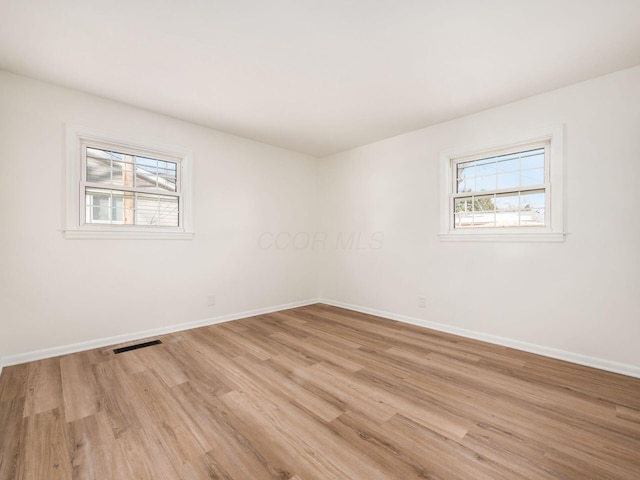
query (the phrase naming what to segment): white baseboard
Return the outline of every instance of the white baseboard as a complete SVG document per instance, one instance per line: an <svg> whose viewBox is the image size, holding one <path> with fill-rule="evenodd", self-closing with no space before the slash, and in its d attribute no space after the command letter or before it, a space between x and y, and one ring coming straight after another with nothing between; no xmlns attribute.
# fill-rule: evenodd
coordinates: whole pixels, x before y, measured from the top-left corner
<svg viewBox="0 0 640 480"><path fill-rule="evenodd" d="M108 346L205 326L217 324L248 317L319 303L330 305L436 330L520 350L633 377L640 378L640 367L616 362L507 338L451 326L444 324L355 305L329 299L311 299L309 300L268 307L173 325L94 340L18 354L0 357L0 375L3 367Z"/></svg>
<svg viewBox="0 0 640 480"><path fill-rule="evenodd" d="M94 349L176 332L230 321L257 315L265 314L318 303L317 299L296 302L236 313L190 322L170 325L154 329L129 333L105 338L50 348L18 354L0 357L0 374L3 366L9 366L82 351Z"/></svg>
<svg viewBox="0 0 640 480"><path fill-rule="evenodd" d="M516 349L577 364L633 377L640 378L640 367L576 353L502 337L465 329L444 324L378 310L345 303L328 299L319 299L320 303L394 320L456 335Z"/></svg>

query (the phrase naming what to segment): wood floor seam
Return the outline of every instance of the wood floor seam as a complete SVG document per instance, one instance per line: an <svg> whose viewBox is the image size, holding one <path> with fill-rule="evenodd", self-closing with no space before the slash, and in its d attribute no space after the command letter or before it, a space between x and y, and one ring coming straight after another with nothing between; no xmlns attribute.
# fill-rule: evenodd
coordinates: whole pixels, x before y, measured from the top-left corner
<svg viewBox="0 0 640 480"><path fill-rule="evenodd" d="M216 479L226 480L640 480L640 380L327 305L316 304L161 336L161 344L114 355L113 346L3 368L0 378L0 480Z"/></svg>

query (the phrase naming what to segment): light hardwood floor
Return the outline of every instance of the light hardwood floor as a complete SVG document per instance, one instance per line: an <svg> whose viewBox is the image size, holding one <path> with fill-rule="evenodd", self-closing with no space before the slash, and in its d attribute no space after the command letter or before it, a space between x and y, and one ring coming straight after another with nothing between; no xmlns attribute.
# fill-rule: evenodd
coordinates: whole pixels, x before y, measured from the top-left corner
<svg viewBox="0 0 640 480"><path fill-rule="evenodd" d="M605 372L324 305L315 305L159 337L164 344L116 355L106 348L4 368L0 380L0 479L50 480L63 479L336 479L340 480L411 479L473 480L560 479L640 480L640 380Z"/></svg>

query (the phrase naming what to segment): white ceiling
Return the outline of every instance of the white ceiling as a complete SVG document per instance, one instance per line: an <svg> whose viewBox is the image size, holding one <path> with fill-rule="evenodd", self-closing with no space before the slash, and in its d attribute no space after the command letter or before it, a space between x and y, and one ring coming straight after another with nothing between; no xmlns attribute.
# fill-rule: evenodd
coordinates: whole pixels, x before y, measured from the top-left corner
<svg viewBox="0 0 640 480"><path fill-rule="evenodd" d="M108 0L0 0L0 68L96 94L260 141L319 156L327 155L587 79L640 64L640 0Z"/></svg>

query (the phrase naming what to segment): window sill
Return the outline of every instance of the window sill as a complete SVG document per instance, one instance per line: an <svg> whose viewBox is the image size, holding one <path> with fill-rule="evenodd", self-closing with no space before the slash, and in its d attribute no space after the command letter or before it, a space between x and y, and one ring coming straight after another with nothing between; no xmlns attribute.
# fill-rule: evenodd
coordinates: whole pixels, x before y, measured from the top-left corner
<svg viewBox="0 0 640 480"><path fill-rule="evenodd" d="M560 233L540 232L536 233L532 232L515 233L473 232L458 232L454 233L445 233L439 234L440 241L455 242L539 242L556 243L563 242L565 237L565 233Z"/></svg>
<svg viewBox="0 0 640 480"><path fill-rule="evenodd" d="M193 239L195 234L191 232L165 231L148 231L138 230L134 231L126 230L96 229L71 229L62 231L66 239L134 239L157 240L189 240Z"/></svg>

